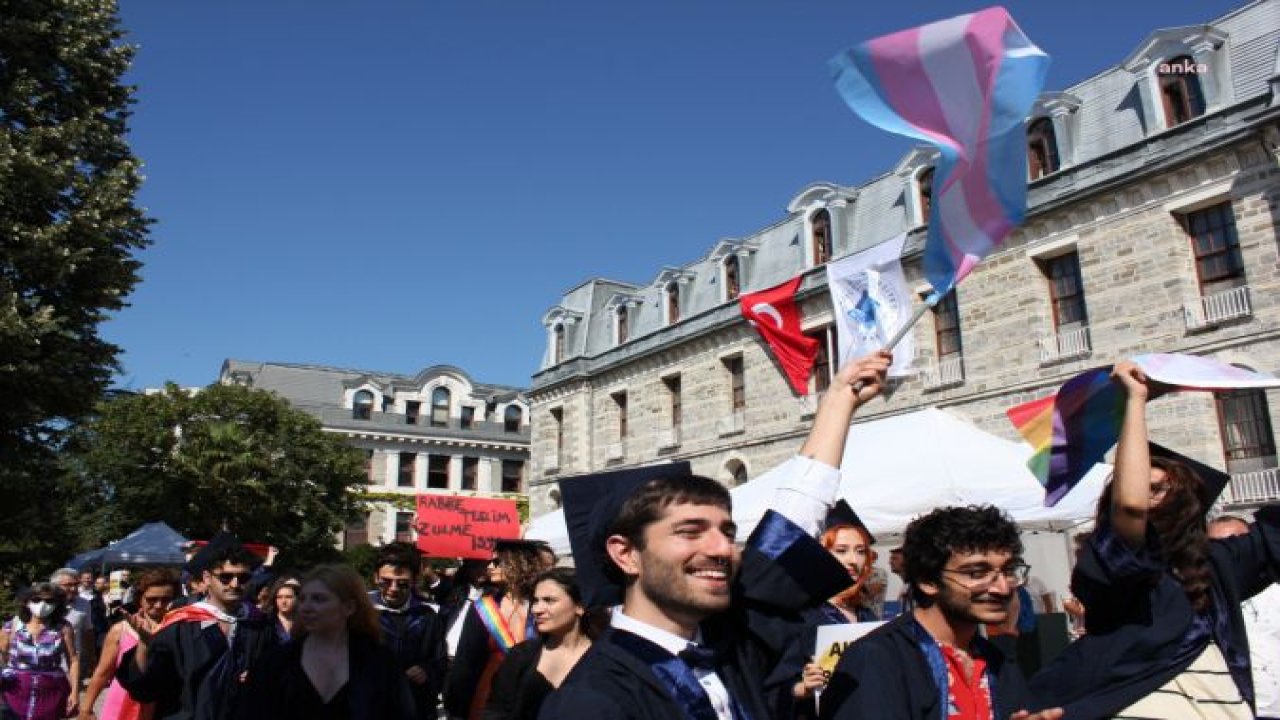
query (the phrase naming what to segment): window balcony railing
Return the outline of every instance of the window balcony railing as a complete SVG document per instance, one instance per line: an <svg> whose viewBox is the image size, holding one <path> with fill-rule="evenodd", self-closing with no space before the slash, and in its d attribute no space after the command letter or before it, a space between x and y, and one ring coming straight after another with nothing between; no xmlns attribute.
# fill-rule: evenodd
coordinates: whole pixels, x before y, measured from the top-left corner
<svg viewBox="0 0 1280 720"><path fill-rule="evenodd" d="M680 444L680 433L678 428L673 427L664 430L660 430L658 434L657 441L658 449L666 449L678 447Z"/></svg>
<svg viewBox="0 0 1280 720"><path fill-rule="evenodd" d="M1222 505L1260 504L1280 500L1280 469L1270 468L1258 471L1232 474L1229 482L1221 500Z"/></svg>
<svg viewBox="0 0 1280 720"><path fill-rule="evenodd" d="M1089 332L1089 328L1087 326L1059 332L1043 337L1039 341L1040 363L1047 363L1077 358L1085 357L1091 354L1091 342Z"/></svg>
<svg viewBox="0 0 1280 720"><path fill-rule="evenodd" d="M937 389L962 384L964 380L964 372L963 357L959 354L933 362L931 366L927 367L922 375L925 389Z"/></svg>
<svg viewBox="0 0 1280 720"><path fill-rule="evenodd" d="M1239 287L1205 296L1186 304L1184 309L1187 330L1197 330L1235 319L1252 316L1249 286L1244 285Z"/></svg>
<svg viewBox="0 0 1280 720"><path fill-rule="evenodd" d="M738 434L745 432L745 411L741 410L736 410L729 415L720 419L718 423L718 435L723 436Z"/></svg>
<svg viewBox="0 0 1280 720"><path fill-rule="evenodd" d="M617 461L622 460L625 456L625 443L620 442L609 444L606 448L606 461Z"/></svg>

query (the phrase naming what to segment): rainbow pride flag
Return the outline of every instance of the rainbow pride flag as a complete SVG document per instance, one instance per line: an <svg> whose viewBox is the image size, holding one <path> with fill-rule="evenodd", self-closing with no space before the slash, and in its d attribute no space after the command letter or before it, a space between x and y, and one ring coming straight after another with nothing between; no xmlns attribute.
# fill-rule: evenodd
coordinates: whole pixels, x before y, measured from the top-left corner
<svg viewBox="0 0 1280 720"><path fill-rule="evenodd" d="M1124 414L1125 396L1120 386L1111 380L1112 365L1089 370L1068 380L1056 394L1010 408L1006 412L1011 422L1035 451L1027 465L1045 488L1045 506L1053 506L1075 486L1084 476L1117 442ZM1280 379L1203 357L1177 354L1146 354L1132 359L1157 386L1153 388L1153 396L1159 391L1206 391L1271 388L1280 387Z"/></svg>
<svg viewBox="0 0 1280 720"><path fill-rule="evenodd" d="M936 145L941 155L935 169L924 261L925 274L939 299L993 250L1024 219L1027 181L1025 119L1042 88L1050 59L1024 35L1004 8L996 7L884 36L842 52L829 62L839 94L856 114L877 127Z"/></svg>

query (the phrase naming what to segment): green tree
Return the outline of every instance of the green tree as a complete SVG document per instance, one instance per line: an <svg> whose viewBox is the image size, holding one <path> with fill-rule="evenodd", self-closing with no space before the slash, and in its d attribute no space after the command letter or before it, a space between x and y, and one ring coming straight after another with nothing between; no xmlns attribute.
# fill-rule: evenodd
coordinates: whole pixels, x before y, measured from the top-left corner
<svg viewBox="0 0 1280 720"><path fill-rule="evenodd" d="M109 313L119 309L138 280L135 252L146 246L149 221L134 203L141 176L126 139L132 89L120 83L134 53L118 27L115 2L108 0L0 0L0 399L0 498L4 498L5 522L0 524L0 571L13 571L15 561L38 563L52 560L66 550L66 529L58 508L62 499L54 483L57 449L66 425L89 412L102 395L116 366L117 348L99 336L99 326Z"/></svg>
<svg viewBox="0 0 1280 720"><path fill-rule="evenodd" d="M71 482L79 482L87 544L120 537L144 522L160 518L188 537L204 539L225 528L247 541L271 543L281 548L281 565L299 565L336 558L335 534L362 509L356 490L364 483L363 456L339 437L323 432L318 421L271 393L238 386L213 385L191 396L171 384L161 394L122 396L105 403L97 416L76 430L65 454Z"/></svg>

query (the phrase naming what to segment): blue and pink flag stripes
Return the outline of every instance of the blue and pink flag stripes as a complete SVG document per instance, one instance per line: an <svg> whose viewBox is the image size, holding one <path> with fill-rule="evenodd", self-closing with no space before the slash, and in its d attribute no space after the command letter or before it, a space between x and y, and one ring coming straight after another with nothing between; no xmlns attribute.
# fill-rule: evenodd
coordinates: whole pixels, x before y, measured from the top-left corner
<svg viewBox="0 0 1280 720"><path fill-rule="evenodd" d="M941 155L935 169L924 264L925 275L939 298L960 281L1024 219L1027 178L1025 120L1043 85L1050 59L1024 35L1004 8L996 7L880 37L841 53L830 61L838 91L853 111L874 126L936 145Z"/></svg>

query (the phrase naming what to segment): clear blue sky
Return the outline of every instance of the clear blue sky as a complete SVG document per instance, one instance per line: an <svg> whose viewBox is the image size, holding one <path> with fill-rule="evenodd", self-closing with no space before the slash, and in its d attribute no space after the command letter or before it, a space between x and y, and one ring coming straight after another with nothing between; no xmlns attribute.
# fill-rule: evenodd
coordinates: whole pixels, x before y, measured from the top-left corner
<svg viewBox="0 0 1280 720"><path fill-rule="evenodd" d="M805 0L345 0L220 0L216 2L124 1L122 23L140 48L129 80L138 86L131 140L148 176L139 201L157 221L132 303L103 329L123 349L121 387L211 383L225 358L316 363L406 373L441 363L459 365L479 381L527 386L544 350L540 317L568 289L595 275L647 284L663 266L696 261L721 237L742 237L783 217L787 200L811 181L856 185L887 170L910 146L906 140L869 128L842 105L827 74L826 60L843 48L874 36L984 7L980 3ZM1012 0L1007 5L1028 35L1054 58L1047 90L1058 90L1116 64L1155 28L1207 22L1244 1Z"/></svg>

